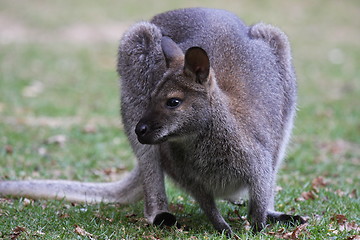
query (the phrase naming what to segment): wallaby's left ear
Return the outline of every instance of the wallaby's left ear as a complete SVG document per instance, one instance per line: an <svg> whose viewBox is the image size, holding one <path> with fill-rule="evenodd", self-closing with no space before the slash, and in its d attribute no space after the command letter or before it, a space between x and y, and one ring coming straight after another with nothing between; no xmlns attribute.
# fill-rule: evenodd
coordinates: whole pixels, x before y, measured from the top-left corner
<svg viewBox="0 0 360 240"><path fill-rule="evenodd" d="M210 63L209 58L206 52L206 51L199 47L192 47L187 50L185 54L185 70L189 70L190 72L194 73L196 77L198 82L202 84L206 81L209 75L210 69Z"/></svg>
<svg viewBox="0 0 360 240"><path fill-rule="evenodd" d="M163 36L161 40L161 45L166 62L167 67L170 68L174 67L178 64L182 64L184 56L183 52L182 51L178 45L170 38L166 36Z"/></svg>

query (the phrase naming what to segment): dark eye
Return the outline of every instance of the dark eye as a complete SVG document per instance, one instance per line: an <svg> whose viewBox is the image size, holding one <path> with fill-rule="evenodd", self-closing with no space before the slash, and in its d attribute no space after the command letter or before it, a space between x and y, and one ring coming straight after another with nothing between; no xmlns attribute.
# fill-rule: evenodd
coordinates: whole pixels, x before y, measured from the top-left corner
<svg viewBox="0 0 360 240"><path fill-rule="evenodd" d="M168 99L166 103L166 107L173 109L179 107L182 102L183 101L177 98L171 98L169 99Z"/></svg>

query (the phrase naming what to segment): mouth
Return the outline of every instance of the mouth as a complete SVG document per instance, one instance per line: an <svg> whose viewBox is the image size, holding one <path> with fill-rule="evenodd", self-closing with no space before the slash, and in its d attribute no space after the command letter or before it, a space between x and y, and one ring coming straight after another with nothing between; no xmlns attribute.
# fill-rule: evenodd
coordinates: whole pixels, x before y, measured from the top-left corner
<svg viewBox="0 0 360 240"><path fill-rule="evenodd" d="M139 135L137 136L138 140L141 144L154 145L162 143L166 141L167 140L167 136L161 137L155 135L149 134L146 135L140 136Z"/></svg>
<svg viewBox="0 0 360 240"><path fill-rule="evenodd" d="M153 140L145 136L140 136L138 135L137 137L139 142L142 144L146 144L151 145L156 144L152 141Z"/></svg>
<svg viewBox="0 0 360 240"><path fill-rule="evenodd" d="M154 126L151 126L142 124L138 124L136 127L135 131L139 142L142 144L148 144L152 145L161 143L166 141L168 136L166 135L168 134L164 134L164 129L160 127L154 129Z"/></svg>

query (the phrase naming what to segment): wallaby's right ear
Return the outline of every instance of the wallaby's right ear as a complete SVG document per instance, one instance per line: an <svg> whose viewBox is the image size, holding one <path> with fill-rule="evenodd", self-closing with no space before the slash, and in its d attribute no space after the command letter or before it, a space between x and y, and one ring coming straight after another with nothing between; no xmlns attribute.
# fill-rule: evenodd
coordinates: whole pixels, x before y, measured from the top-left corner
<svg viewBox="0 0 360 240"><path fill-rule="evenodd" d="M210 61L208 56L205 50L199 47L192 47L186 51L185 58L185 70L188 70L193 73L196 77L197 81L201 84L203 84L208 78L210 71Z"/></svg>
<svg viewBox="0 0 360 240"><path fill-rule="evenodd" d="M181 64L183 63L184 55L182 51L178 45L170 38L165 36L163 36L161 40L161 45L165 58L167 67L169 68L174 67L179 64Z"/></svg>

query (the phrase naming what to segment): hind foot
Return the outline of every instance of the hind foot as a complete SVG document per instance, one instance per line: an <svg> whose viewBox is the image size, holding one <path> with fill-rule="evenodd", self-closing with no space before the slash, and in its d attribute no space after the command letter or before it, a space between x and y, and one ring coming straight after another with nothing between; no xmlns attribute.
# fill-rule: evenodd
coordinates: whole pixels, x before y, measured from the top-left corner
<svg viewBox="0 0 360 240"><path fill-rule="evenodd" d="M289 215L284 213L278 212L268 212L267 216L267 220L274 223L275 222L279 222L286 223L292 225L294 225L303 224L307 222L305 218L299 215Z"/></svg>
<svg viewBox="0 0 360 240"><path fill-rule="evenodd" d="M176 217L172 214L167 212L162 212L158 214L157 214L154 219L153 224L159 226L171 226L175 225L176 221Z"/></svg>

